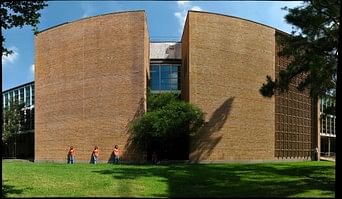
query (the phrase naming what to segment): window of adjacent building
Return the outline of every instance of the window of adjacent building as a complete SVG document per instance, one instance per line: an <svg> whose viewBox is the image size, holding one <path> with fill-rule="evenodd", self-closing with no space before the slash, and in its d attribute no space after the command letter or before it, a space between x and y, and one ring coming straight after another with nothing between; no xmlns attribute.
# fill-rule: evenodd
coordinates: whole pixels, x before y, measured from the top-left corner
<svg viewBox="0 0 342 199"><path fill-rule="evenodd" d="M17 90L15 90L14 93L14 99L17 103L18 101L19 95L19 91Z"/></svg>
<svg viewBox="0 0 342 199"><path fill-rule="evenodd" d="M30 106L30 99L31 95L30 90L30 86L26 86L25 88L26 96L26 106Z"/></svg>
<svg viewBox="0 0 342 199"><path fill-rule="evenodd" d="M180 83L179 79L180 79L179 73L180 68L180 64L151 64L150 71L150 88L152 92L174 91L179 91L180 89Z"/></svg>
<svg viewBox="0 0 342 199"><path fill-rule="evenodd" d="M7 97L5 97L7 100L7 104L5 105L9 106L10 104L10 100L11 96L10 98L10 93L6 93L5 96Z"/></svg>
<svg viewBox="0 0 342 199"><path fill-rule="evenodd" d="M7 96L3 95L3 107L5 107L7 102L6 97Z"/></svg>
<svg viewBox="0 0 342 199"><path fill-rule="evenodd" d="M320 132L326 134L336 134L335 129L336 122L335 124L336 117L334 113L331 109L334 109L336 104L335 105L335 101L331 98L327 97L328 98L321 98L320 101L321 102L320 106L321 118L320 116L321 122L321 127ZM328 110L329 108L329 112Z"/></svg>
<svg viewBox="0 0 342 199"><path fill-rule="evenodd" d="M32 94L31 92L32 96L31 95L32 104L30 105L34 105L34 95L35 97L34 91L35 93L34 89L34 85L31 85Z"/></svg>
<svg viewBox="0 0 342 199"><path fill-rule="evenodd" d="M20 88L19 91L20 95L19 96L19 101L20 103L24 103L24 88Z"/></svg>

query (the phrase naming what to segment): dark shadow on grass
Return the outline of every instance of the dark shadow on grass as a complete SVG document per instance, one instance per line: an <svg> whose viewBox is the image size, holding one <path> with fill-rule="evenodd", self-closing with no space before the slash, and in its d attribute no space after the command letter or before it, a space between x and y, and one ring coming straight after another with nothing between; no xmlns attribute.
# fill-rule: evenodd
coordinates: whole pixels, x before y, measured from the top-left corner
<svg viewBox="0 0 342 199"><path fill-rule="evenodd" d="M134 180L142 177L146 178L151 177L161 177L167 181L169 193L163 194L157 194L152 196L159 197L289 197L312 190L319 190L324 193L332 195L335 191L335 176L330 174L335 170L335 166L323 166L275 164L271 165L257 164L244 165L238 164L225 165L221 164L201 165L194 165L177 164L173 165L147 166L128 165L124 167L116 167L112 169L99 171L92 171L104 175L112 175L113 178L120 180ZM126 189L133 189L129 187L122 187ZM135 190L131 190L133 194Z"/></svg>
<svg viewBox="0 0 342 199"><path fill-rule="evenodd" d="M16 189L15 186L9 185L4 183L7 181L3 181L2 184L2 192L1 196L2 198L7 197L8 197L8 194L19 194L23 193L23 189Z"/></svg>

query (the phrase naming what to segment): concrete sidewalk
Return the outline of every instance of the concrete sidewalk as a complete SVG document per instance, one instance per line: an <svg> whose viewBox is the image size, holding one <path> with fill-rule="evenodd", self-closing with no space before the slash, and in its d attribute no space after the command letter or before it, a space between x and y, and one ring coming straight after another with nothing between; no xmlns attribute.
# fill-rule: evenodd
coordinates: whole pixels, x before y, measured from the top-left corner
<svg viewBox="0 0 342 199"><path fill-rule="evenodd" d="M335 157L322 157L321 155L320 160L332 161L335 162Z"/></svg>

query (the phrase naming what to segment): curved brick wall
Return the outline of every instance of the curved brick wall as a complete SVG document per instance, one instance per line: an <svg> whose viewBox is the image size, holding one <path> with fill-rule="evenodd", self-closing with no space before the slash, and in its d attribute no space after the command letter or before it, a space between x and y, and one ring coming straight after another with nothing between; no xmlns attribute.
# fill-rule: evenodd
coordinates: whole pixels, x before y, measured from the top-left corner
<svg viewBox="0 0 342 199"><path fill-rule="evenodd" d="M76 147L76 161L89 162L93 146L98 145L100 149L100 162L107 162L110 157L114 145L118 144L123 151L125 160L131 160L134 154L128 151L127 138L128 140L127 125L132 119L146 110L146 86L149 57L149 40L144 11L136 11L103 15L80 20L49 29L38 34L35 41L36 48L35 67L36 104L35 127L35 161L66 161L67 152L70 145Z"/></svg>
<svg viewBox="0 0 342 199"><path fill-rule="evenodd" d="M183 85L182 92L183 98L200 107L206 114L206 124L202 131L191 137L189 161L215 161L266 160L274 159L275 151L275 101L274 97L270 99L262 97L259 90L267 75L275 76L275 30L269 27L241 19L215 14L200 12L189 12L185 26L182 41L182 51L183 67L182 82L187 82Z"/></svg>

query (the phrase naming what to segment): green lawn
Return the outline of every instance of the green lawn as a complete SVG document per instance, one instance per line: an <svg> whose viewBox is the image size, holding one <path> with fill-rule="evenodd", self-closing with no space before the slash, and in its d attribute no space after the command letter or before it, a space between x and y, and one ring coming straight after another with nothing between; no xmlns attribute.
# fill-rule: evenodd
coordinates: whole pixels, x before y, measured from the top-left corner
<svg viewBox="0 0 342 199"><path fill-rule="evenodd" d="M281 197L335 197L335 163L323 161L317 162L270 163L254 164L199 164L143 165L77 164L73 165L50 163L17 162L4 160L2 164L3 168L3 193L8 197L22 197L59 196L63 197L76 196L143 197L234 197L239 196L243 197L254 196L268 197L272 196Z"/></svg>

